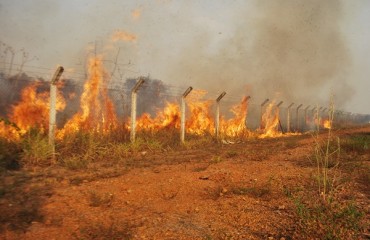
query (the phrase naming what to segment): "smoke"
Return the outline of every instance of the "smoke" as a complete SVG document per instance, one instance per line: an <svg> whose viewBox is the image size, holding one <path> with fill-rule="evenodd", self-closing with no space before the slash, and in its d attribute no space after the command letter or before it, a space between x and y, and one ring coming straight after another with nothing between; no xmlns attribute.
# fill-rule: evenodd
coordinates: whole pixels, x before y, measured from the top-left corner
<svg viewBox="0 0 370 240"><path fill-rule="evenodd" d="M350 64L349 53L345 44L345 40L340 30L340 25L342 17L342 11L340 2L336 0L322 1L318 0L302 1L264 1L257 2L257 9L262 13L255 25L257 30L254 42L250 52L253 59L252 77L258 81L258 93L264 90L270 96L277 92L281 92L286 99L292 101L296 99L308 102L318 98L316 94L327 87L332 88L333 93L347 99L351 96L352 91L346 82L346 72Z"/></svg>
<svg viewBox="0 0 370 240"><path fill-rule="evenodd" d="M135 77L148 74L176 86L190 86L207 90L216 98L223 91L227 92L226 99L234 94L239 99L245 95L252 95L252 103L266 97L284 101L284 106L288 101L313 105L317 104L326 104L331 90L336 96L336 104L343 108L345 103L354 94L348 80L351 67L351 59L346 40L341 31L344 19L343 0L261 0L239 1L216 1L212 4L201 1L182 1L159 0L138 5L137 1L114 1L110 4L94 1L89 4L55 4L44 14L39 14L44 8L42 4L33 4L30 17L27 10L31 5L4 3L0 10L3 14L0 23L6 41L13 42L27 43L28 50L34 52L39 50L42 63L34 64L47 67L50 62L61 64L66 67L68 63L73 64L77 61L86 57L86 53L79 49L88 42L96 40L100 37L124 41L109 42L122 48L117 62L123 64L130 62L129 66L121 71L119 79ZM68 7L70 16L69 20L77 23L73 24L65 20L64 7ZM114 53L106 60L116 59L116 47ZM27 33L27 38L20 37L19 33ZM45 20L45 14L54 16ZM24 11L23 15L11 13ZM125 31L114 31L117 29L125 29Z"/></svg>
<svg viewBox="0 0 370 240"><path fill-rule="evenodd" d="M293 0L255 0L252 5L245 5L245 9L235 14L235 30L232 36L219 42L217 53L210 53L209 47L214 40L210 36L209 32L202 33L186 47L173 67L171 73L172 78L183 76L189 84L194 84L205 89L220 92L224 90L242 94L250 94L254 97L260 99L267 97L272 98L278 98L285 101L300 101L306 104L327 103L331 91L337 97L335 102L341 106L353 95L353 91L348 81L348 72L351 62L345 39L341 31L341 23L343 16L341 1L335 0L324 1L318 0L303 1ZM249 85L249 92L245 87Z"/></svg>

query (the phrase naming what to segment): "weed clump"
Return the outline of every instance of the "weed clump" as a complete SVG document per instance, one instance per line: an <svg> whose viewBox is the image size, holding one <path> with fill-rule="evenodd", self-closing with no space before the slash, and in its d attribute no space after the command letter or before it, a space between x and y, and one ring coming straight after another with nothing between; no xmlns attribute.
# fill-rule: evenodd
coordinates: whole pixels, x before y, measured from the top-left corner
<svg viewBox="0 0 370 240"><path fill-rule="evenodd" d="M22 164L26 165L41 166L45 166L49 165L53 162L54 156L54 151L51 145L49 144L47 136L41 132L36 129L31 129L24 137L21 143L22 152L21 156L21 160Z"/></svg>

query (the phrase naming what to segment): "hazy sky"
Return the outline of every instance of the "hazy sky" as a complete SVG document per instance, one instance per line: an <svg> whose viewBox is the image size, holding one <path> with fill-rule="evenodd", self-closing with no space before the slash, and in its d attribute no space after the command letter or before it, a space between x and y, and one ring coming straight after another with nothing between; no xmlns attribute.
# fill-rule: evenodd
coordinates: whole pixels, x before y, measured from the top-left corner
<svg viewBox="0 0 370 240"><path fill-rule="evenodd" d="M18 64L22 63L22 47L30 55L24 69L34 76L50 77L57 65L62 65L68 70L65 74L83 82L84 65L88 55L93 53L95 44L98 54L103 54L109 72L114 67L107 61L114 59L119 49L118 63L120 64L121 75L116 73L114 80L147 75L175 86L192 86L208 90L215 95L225 90L239 95L250 94L258 100L273 95L289 101L301 101L308 104L323 104L332 91L335 95L338 108L359 113L370 113L369 101L370 81L370 0L341 1L337 0L233 0L224 1L218 0L188 1L162 0L143 1L135 0L0 0L0 41L16 50L14 63ZM10 62L10 54L5 55L6 45L1 45L0 69L8 70L8 65L3 62ZM122 33L120 41L112 41L112 35ZM14 65L13 74L18 65Z"/></svg>

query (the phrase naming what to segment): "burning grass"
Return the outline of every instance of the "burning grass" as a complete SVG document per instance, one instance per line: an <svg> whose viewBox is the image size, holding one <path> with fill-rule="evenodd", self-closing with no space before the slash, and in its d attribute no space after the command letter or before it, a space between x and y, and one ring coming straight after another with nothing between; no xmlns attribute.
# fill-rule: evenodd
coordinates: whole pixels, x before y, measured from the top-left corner
<svg viewBox="0 0 370 240"><path fill-rule="evenodd" d="M108 91L111 77L103 63L103 56L95 55L89 59L87 66L88 75L79 99L79 109L73 115L68 118L63 126L58 126L56 133L57 143L57 154L63 155L63 152L76 152L72 149L68 149L67 144L74 144L69 148L82 148L89 149L83 141L88 135L92 135L93 141L101 139L111 142L128 142L131 130L131 119L117 116L117 108ZM282 137L282 129L279 110L274 101L267 106L262 116L260 128L256 131L246 128L250 97L244 97L236 104L230 108L231 117L227 119L224 115L220 116L218 137L215 132L217 122L211 110L215 102L205 98L207 92L203 90L193 90L186 99L187 109L187 116L185 124L186 138L190 139L199 136L204 138L223 139L233 142L250 138ZM21 141L31 129L37 129L42 135L48 131L49 125L49 94L39 82L28 85L22 90L19 101L12 106L8 117L9 121L0 121L0 136L10 140ZM136 127L138 137L150 142L157 137L161 142L162 146L178 145L173 142L179 141L180 121L180 107L177 101L162 98L160 102L165 104L154 113L145 112L138 116ZM57 97L57 111L61 112L66 106L66 101L61 91L62 85L58 85L59 90ZM165 90L161 82L156 82L155 88L150 90L156 92L153 96L157 98L161 97L161 91ZM330 128L333 122L321 120L321 125ZM74 155L72 158L81 158ZM74 141L76 137L81 139ZM77 150L77 152L83 152L83 150Z"/></svg>
<svg viewBox="0 0 370 240"><path fill-rule="evenodd" d="M108 93L108 86L110 81L110 77L103 64L102 56L96 56L89 59L88 68L88 77L84 85L80 100L80 109L72 116L67 121L63 126L57 130L56 135L58 140L68 139L70 135L81 132L110 136L117 135L122 133L121 140L127 140L125 133L131 131L131 127L130 118L123 121L118 121L116 109ZM39 130L41 134L46 133L49 127L49 92L39 89L40 84L36 82L24 88L21 94L20 101L12 106L9 116L9 121L14 122L14 126L7 125L2 122L0 126L0 135L6 138L19 139L24 134L32 128ZM189 114L186 120L186 133L189 135L203 136L208 135L215 136L215 122L213 114L211 112L213 101L203 99L207 92L200 90L194 90L186 100ZM150 113L144 113L138 117L136 124L136 131L144 136L151 135L155 135L161 132L178 134L180 126L180 108L178 103L167 101L163 109L159 109L153 118ZM248 98L244 97L240 102L231 108L232 117L228 120L221 116L219 130L220 138L247 138L254 134L246 128L246 120L248 112ZM264 116L265 126L262 137L275 136L271 131L276 126L270 126L272 120L275 125L279 113L273 112L269 109ZM66 102L59 90L57 97L57 111L61 111L65 108Z"/></svg>

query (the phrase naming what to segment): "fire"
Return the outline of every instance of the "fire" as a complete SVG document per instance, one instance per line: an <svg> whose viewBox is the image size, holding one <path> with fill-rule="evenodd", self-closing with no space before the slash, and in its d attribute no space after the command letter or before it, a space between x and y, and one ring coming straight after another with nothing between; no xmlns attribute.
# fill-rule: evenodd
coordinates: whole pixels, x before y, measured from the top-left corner
<svg viewBox="0 0 370 240"><path fill-rule="evenodd" d="M330 129L332 128L332 122L329 120L324 120L323 126L325 127L323 128Z"/></svg>
<svg viewBox="0 0 370 240"><path fill-rule="evenodd" d="M109 133L117 130L119 125L113 103L109 96L107 87L110 79L109 75L104 66L102 56L94 56L89 59L88 64L88 77L84 85L84 89L80 99L80 108L78 112L68 120L63 129L57 131L57 137L61 138L67 134L79 131L84 131L102 133ZM21 101L12 107L9 119L19 127L19 131L11 128L7 125L1 122L0 129L1 136L12 136L17 137L18 132L23 133L27 131L33 126L44 132L48 129L49 109L49 92L37 92L38 82L24 89L21 94ZM186 99L187 109L187 116L185 124L187 133L196 135L215 134L215 122L214 117L211 111L214 101L203 99L207 92L202 90L193 90ZM164 108L156 113L154 118L149 113L145 113L138 118L136 125L136 131L143 131L155 132L167 130L179 129L181 116L179 103L167 102ZM230 111L235 115L230 119L220 118L220 134L225 137L248 137L250 133L246 126L246 120L248 109L248 98L244 97L239 104L233 106ZM279 122L279 110L274 103L270 103L267 107L262 119L261 130L264 132L259 136L262 138L279 136L278 126ZM57 111L63 110L65 106L64 98L58 93L57 102ZM129 123L124 126L130 130Z"/></svg>
<svg viewBox="0 0 370 240"><path fill-rule="evenodd" d="M210 112L212 103L210 100L202 100L207 91L195 90L187 97L186 101L189 111L189 116L186 122L186 132L191 134L200 135L209 134L213 135L215 130L214 120ZM161 130L174 129L180 129L180 109L178 104L174 103L167 103L163 111L158 111L155 118L152 118L149 113L144 113L137 121L137 126L136 124L137 131L145 131L156 132ZM225 136L232 137L241 136L247 132L246 125L245 126L246 121L248 98L244 97L240 103L232 107L231 111L234 115L233 118L226 120L222 118L220 124L221 133Z"/></svg>
<svg viewBox="0 0 370 240"><path fill-rule="evenodd" d="M0 136L1 136L10 140L19 140L21 135L27 132L32 128L36 128L42 132L47 132L49 125L49 114L50 108L49 104L50 100L49 91L42 92L38 92L37 90L41 83L40 82L36 82L24 88L21 92L20 101L12 106L10 113L8 117L10 121L7 124L4 120L0 122ZM64 98L58 91L56 105L56 110L60 111L64 109L66 104Z"/></svg>
<svg viewBox="0 0 370 240"><path fill-rule="evenodd" d="M261 130L264 132L258 137L262 138L271 137L276 137L282 135L280 134L282 133L277 130L279 123L279 108L277 107L276 106L274 102L271 102L266 108L265 112L262 117L262 119Z"/></svg>
<svg viewBox="0 0 370 240"><path fill-rule="evenodd" d="M243 135L247 130L246 127L246 119L247 115L248 99L247 97L243 97L243 98L240 103L240 104L233 106L230 111L234 114L234 118L227 120L221 119L220 124L220 128L222 133L227 136L234 137Z"/></svg>
<svg viewBox="0 0 370 240"><path fill-rule="evenodd" d="M214 132L214 121L210 113L210 107L212 103L210 100L201 100L208 92L201 90L194 90L186 99L190 112L190 117L186 123L187 132L192 133L198 135L203 135L207 132L212 133Z"/></svg>
<svg viewBox="0 0 370 240"><path fill-rule="evenodd" d="M72 132L82 130L101 132L106 132L117 127L118 123L113 103L109 97L107 88L108 80L108 75L103 65L102 58L101 56L96 56L89 59L88 66L88 70L89 76L84 85L84 90L80 99L80 111L71 118L60 132L58 136L61 137L67 132Z"/></svg>
<svg viewBox="0 0 370 240"><path fill-rule="evenodd" d="M176 129L180 128L180 109L178 105L179 104L171 103L167 102L165 107L162 111L158 111L155 118L151 118L150 114L146 113L145 113L137 120L137 124L136 126L138 131L142 130L145 131L157 132L161 130Z"/></svg>
<svg viewBox="0 0 370 240"><path fill-rule="evenodd" d="M137 40L137 36L134 34L129 33L121 30L118 30L114 32L111 38L113 42L116 42L120 40L122 41L129 42L135 42Z"/></svg>
<svg viewBox="0 0 370 240"><path fill-rule="evenodd" d="M159 113L159 117L162 121L162 127L166 129L173 128L180 128L180 109L178 105L173 103L167 103L167 105L164 110L163 112Z"/></svg>
<svg viewBox="0 0 370 240"><path fill-rule="evenodd" d="M131 12L131 16L133 20L136 20L140 18L141 14L141 10L142 9L139 8L135 9Z"/></svg>
<svg viewBox="0 0 370 240"><path fill-rule="evenodd" d="M214 122L210 115L210 109L211 101L205 101L200 99L207 93L204 91L198 90L194 90L188 97L186 101L189 109L190 116L186 122L186 132L198 135L203 135L208 132L211 133L214 131ZM163 111L158 111L155 118L151 118L150 114L144 113L137 121L137 130L140 131L140 130L156 132L160 130L169 129L180 129L180 108L178 104L174 103L168 103L168 101Z"/></svg>
<svg viewBox="0 0 370 240"><path fill-rule="evenodd" d="M50 99L49 92L37 93L37 87L41 84L36 82L23 89L21 93L21 100L17 104L12 106L11 113L9 119L17 125L20 129L23 134L32 127L34 127L44 131L48 129L49 119L49 109L50 111L49 103ZM65 101L62 95L58 93L57 98L56 110L59 111L63 110L65 107Z"/></svg>
<svg viewBox="0 0 370 240"><path fill-rule="evenodd" d="M137 120L136 124L136 128L137 130L150 131L154 131L159 130L156 127L156 121L153 119L152 119L150 114L146 113L145 113Z"/></svg>
<svg viewBox="0 0 370 240"><path fill-rule="evenodd" d="M1 119L0 120L0 136L10 141L16 141L20 139L20 130L14 123L14 125L10 123L5 123L5 121Z"/></svg>

